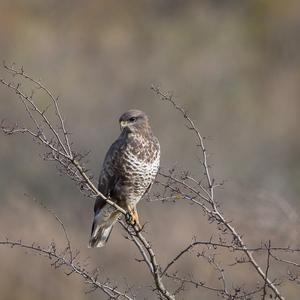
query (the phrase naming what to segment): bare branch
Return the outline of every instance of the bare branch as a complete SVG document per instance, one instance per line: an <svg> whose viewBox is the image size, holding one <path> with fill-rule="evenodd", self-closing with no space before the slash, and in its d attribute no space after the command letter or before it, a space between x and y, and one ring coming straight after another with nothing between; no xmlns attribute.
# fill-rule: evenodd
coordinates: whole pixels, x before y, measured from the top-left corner
<svg viewBox="0 0 300 300"><path fill-rule="evenodd" d="M267 250L267 260L266 269L265 273L267 279L268 277L269 270L270 268L270 252L271 242L270 240L266 246ZM267 280L265 280L263 288L263 292L262 299L265 300L267 295L267 290L268 284Z"/></svg>
<svg viewBox="0 0 300 300"><path fill-rule="evenodd" d="M39 105L33 92L29 95L21 84L0 79L1 84L16 94L20 100L31 125L21 127L17 124L9 127L6 122L1 121L1 128L5 135L22 134L30 136L38 144L45 148L44 159L56 162L60 172L67 176L77 184L84 195L93 198L100 196L109 204L122 213L123 217L119 222L124 230L126 238L133 243L141 256L136 261L144 263L153 281L153 290L160 299L175 300L175 296L188 287L196 288L201 287L214 293L219 297L227 299L249 299L256 294L265 299L270 292L275 299L285 300L278 288L278 279L271 280L270 276L272 263L284 264L294 270L300 266L298 262L285 258L284 254L300 254L300 248L294 247L271 246L271 242L252 247L247 245L244 238L234 226L231 220L223 213L219 202L215 196L215 189L224 183L217 183L211 174L211 170L205 143L205 139L186 110L177 104L172 94L163 92L157 86L151 88L163 101L169 103L182 115L188 129L193 133L200 156L200 172L196 177L192 176L189 171L178 171L176 167L168 170L160 170L157 182L162 191L148 201L153 202L159 201L175 203L180 200L200 208L210 224L215 224L214 235L208 240L203 241L195 238L187 245L167 260L163 268L159 262L158 255L154 251L150 242L145 238L143 230L130 224L124 217L128 213L109 198L104 196L97 188L89 171L86 166L86 155L75 152L63 117L58 98L38 80L34 79L21 68L4 64L4 69L13 76L28 82L45 95L50 102L44 109ZM64 233L66 241L66 247L62 250L58 250L55 243L50 243L49 247L42 248L36 244L27 244L20 241L0 241L0 245L4 245L26 249L49 258L55 268L65 266L67 275L75 273L81 276L89 286L89 293L99 288L110 299L133 299L128 292L122 292L108 280L97 280L100 275L98 269L93 272L86 271L86 265L79 262L79 252L73 249L65 227L61 219L53 212L47 208L59 223ZM196 254L197 263L208 263L219 280L219 284L212 284L194 279L195 275L181 276L176 269L180 260L187 255ZM251 289L242 285L237 286L227 278L230 269L242 264L252 272L251 276L257 280L257 287ZM298 274L289 270L285 278L298 284L300 282ZM255 258L259 252L266 260L266 268L262 267ZM229 264L219 260L219 252L230 256ZM165 285L170 282L176 286L170 290Z"/></svg>
<svg viewBox="0 0 300 300"><path fill-rule="evenodd" d="M8 239L4 241L0 241L0 245L4 245L12 247L17 247L28 250L45 257L51 259L51 265L55 268L65 267L69 269L68 275L75 273L79 275L84 278L85 282L90 285L95 289L101 289L105 294L109 295L110 299L125 299L129 300L133 299L125 293L119 291L114 287L112 287L106 283L102 283L97 280L95 276L91 275L85 268L81 267L79 261L74 258L70 258L65 256L64 251L58 251L55 244L52 242L48 248L44 248L38 245L34 244L27 244L20 241L13 241Z"/></svg>
<svg viewBox="0 0 300 300"><path fill-rule="evenodd" d="M2 122L2 129L5 134L26 133L33 137L50 151L44 154L44 159L57 162L60 167L62 172L68 176L80 186L81 191L88 192L88 196L93 197L101 196L105 201L119 211L125 216L127 212L110 199L104 195L97 189L82 162L83 156L72 151L68 135L58 103L58 99L53 96L52 94L41 82L34 79L23 71L23 67L17 69L13 64L11 67L4 64L4 68L15 76L19 76L31 82L44 92L50 99L55 108L55 112L60 124L62 131L56 130L51 120L47 115L47 110L42 110L36 103L33 98L33 93L30 97L21 89L21 84L12 84L0 78L0 82L14 92L19 96L24 106L26 111L36 130L16 127L10 128L6 127ZM156 256L150 244L142 234L139 227L128 224L127 227L124 225L131 239L135 244L147 263L155 284L155 286L161 298L166 299L173 300L174 296L170 294L165 287L160 274L160 267L157 261ZM42 125L40 119L47 126L50 132L50 136L46 136L42 129Z"/></svg>
<svg viewBox="0 0 300 300"><path fill-rule="evenodd" d="M211 209L201 202L197 201L192 197L183 196L193 202L201 206L205 213L207 213L211 220L216 222L221 225L219 228L222 231L229 231L233 238L232 243L236 246L242 248L250 263L254 268L259 276L266 282L277 298L281 300L284 300L284 298L273 282L270 280L254 258L253 254L249 251L242 238L235 229L230 223L222 214L219 210L216 202L214 196L214 187L215 189L214 181L211 177L208 162L207 156L207 152L204 143L204 139L195 125L193 120L192 120L184 109L176 103L172 94L162 92L159 87L155 86L150 87L160 98L163 101L169 102L175 109L179 111L188 124L188 129L192 131L195 135L198 141L197 147L199 147L202 154L202 165L204 169L204 174L206 178L208 186L209 195L209 199L212 206ZM174 178L168 177L172 179Z"/></svg>

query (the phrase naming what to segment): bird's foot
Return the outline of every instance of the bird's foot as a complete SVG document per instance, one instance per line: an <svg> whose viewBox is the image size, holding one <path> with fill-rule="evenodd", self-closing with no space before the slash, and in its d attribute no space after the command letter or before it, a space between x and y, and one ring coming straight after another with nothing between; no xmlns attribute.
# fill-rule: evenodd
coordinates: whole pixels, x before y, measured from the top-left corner
<svg viewBox="0 0 300 300"><path fill-rule="evenodd" d="M125 215L125 219L128 224L132 225L133 219L133 217L131 213L129 212L128 211Z"/></svg>
<svg viewBox="0 0 300 300"><path fill-rule="evenodd" d="M139 233L141 231L143 227L139 224L139 222L138 218L137 213L134 212L136 211L131 211L126 213L125 218L126 222L134 227L136 227L136 230L137 228Z"/></svg>

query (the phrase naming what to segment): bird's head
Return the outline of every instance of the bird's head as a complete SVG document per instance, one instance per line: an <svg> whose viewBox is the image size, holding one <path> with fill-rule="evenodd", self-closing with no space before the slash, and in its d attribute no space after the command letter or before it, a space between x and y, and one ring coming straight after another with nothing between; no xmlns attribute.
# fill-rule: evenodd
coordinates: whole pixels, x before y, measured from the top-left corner
<svg viewBox="0 0 300 300"><path fill-rule="evenodd" d="M145 128L145 129L149 127L147 115L143 112L139 110L133 109L123 113L119 119L119 121L121 130L122 132L125 128L126 129L132 132Z"/></svg>

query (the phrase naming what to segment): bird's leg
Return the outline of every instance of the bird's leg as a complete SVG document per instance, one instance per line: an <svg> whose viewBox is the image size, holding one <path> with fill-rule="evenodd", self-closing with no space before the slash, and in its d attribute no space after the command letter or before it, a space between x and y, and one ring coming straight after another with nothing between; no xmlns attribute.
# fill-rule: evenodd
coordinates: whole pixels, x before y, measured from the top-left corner
<svg viewBox="0 0 300 300"><path fill-rule="evenodd" d="M135 207L132 212L134 224L138 226L140 229L141 227L139 221L139 217L137 211L137 210Z"/></svg>
<svg viewBox="0 0 300 300"><path fill-rule="evenodd" d="M135 226L135 225L140 229L141 227L139 221L139 219L136 207L128 207L128 213L129 217L127 218L131 225Z"/></svg>

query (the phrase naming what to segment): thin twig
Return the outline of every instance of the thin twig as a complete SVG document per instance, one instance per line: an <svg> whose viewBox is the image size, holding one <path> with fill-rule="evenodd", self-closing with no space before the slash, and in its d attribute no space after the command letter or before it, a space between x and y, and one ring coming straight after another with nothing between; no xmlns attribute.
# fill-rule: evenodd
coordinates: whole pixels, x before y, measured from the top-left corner
<svg viewBox="0 0 300 300"><path fill-rule="evenodd" d="M254 268L259 276L266 282L277 298L281 300L284 300L284 298L273 282L270 280L254 258L253 254L249 251L242 238L238 233L234 227L225 218L222 214L218 209L216 202L214 198L214 191L215 187L213 183L214 181L211 177L208 163L207 152L204 143L204 139L195 125L193 120L192 120L184 109L176 103L172 94L162 92L159 87L155 86L150 87L161 99L163 101L169 102L177 110L178 110L187 122L188 123L187 127L194 133L197 138L198 142L197 146L201 148L200 149L202 154L202 165L204 169L204 174L206 178L208 186L210 199L211 200L212 210L209 210L204 204L197 201L196 202L199 205L214 219L219 223L223 225L231 234L233 238L234 243L241 248L248 258L250 263ZM191 201L195 202L192 198Z"/></svg>
<svg viewBox="0 0 300 300"><path fill-rule="evenodd" d="M116 288L104 283L99 282L96 278L89 273L85 268L81 268L80 264L72 258L73 259L67 258L63 255L63 250L60 254L57 250L55 245L51 244L49 248L44 248L40 246L33 244L27 244L20 241L4 240L6 241L0 241L0 245L4 245L12 247L18 247L32 251L32 252L43 256L50 259L52 261L51 265L55 268L60 268L58 267L64 266L70 269L68 275L75 273L79 275L84 278L85 282L92 285L95 289L100 289L106 294L110 296L110 299L121 299L134 300L125 293L118 291Z"/></svg>
<svg viewBox="0 0 300 300"><path fill-rule="evenodd" d="M266 246L267 250L267 258L266 269L265 273L267 279L268 277L268 275L270 267L270 252L271 242L270 240ZM263 292L262 299L265 300L267 295L267 290L268 284L267 280L264 281Z"/></svg>
<svg viewBox="0 0 300 300"><path fill-rule="evenodd" d="M44 92L51 100L55 107L55 112L58 118L62 132L57 130L48 116L46 110L42 111L33 99L33 95L29 96L21 90L21 84L12 84L0 78L0 83L12 90L20 97L26 111L34 125L37 131L32 130L25 128L18 128L17 126L13 128L8 128L2 123L2 129L5 134L26 133L32 136L49 150L45 155L45 160L56 161L61 166L62 170L67 175L79 185L81 190L90 192L90 196L94 198L99 196L124 215L128 213L113 201L101 193L96 187L87 173L87 169L83 165L81 160L83 156L72 151L71 146L60 108L59 109L58 100L41 82L34 79L23 71L23 67L18 70L14 65L10 67L4 64L4 68L15 76L19 76L31 82ZM160 274L160 266L157 261L156 256L150 244L142 234L137 226L133 226L129 224L129 229L128 233L143 256L146 252L145 260L147 263L155 284L155 286L161 298L169 300L173 300L174 298L165 287ZM41 130L42 126L39 122L39 118L47 126L52 136L48 136ZM35 115L31 112L31 108Z"/></svg>

